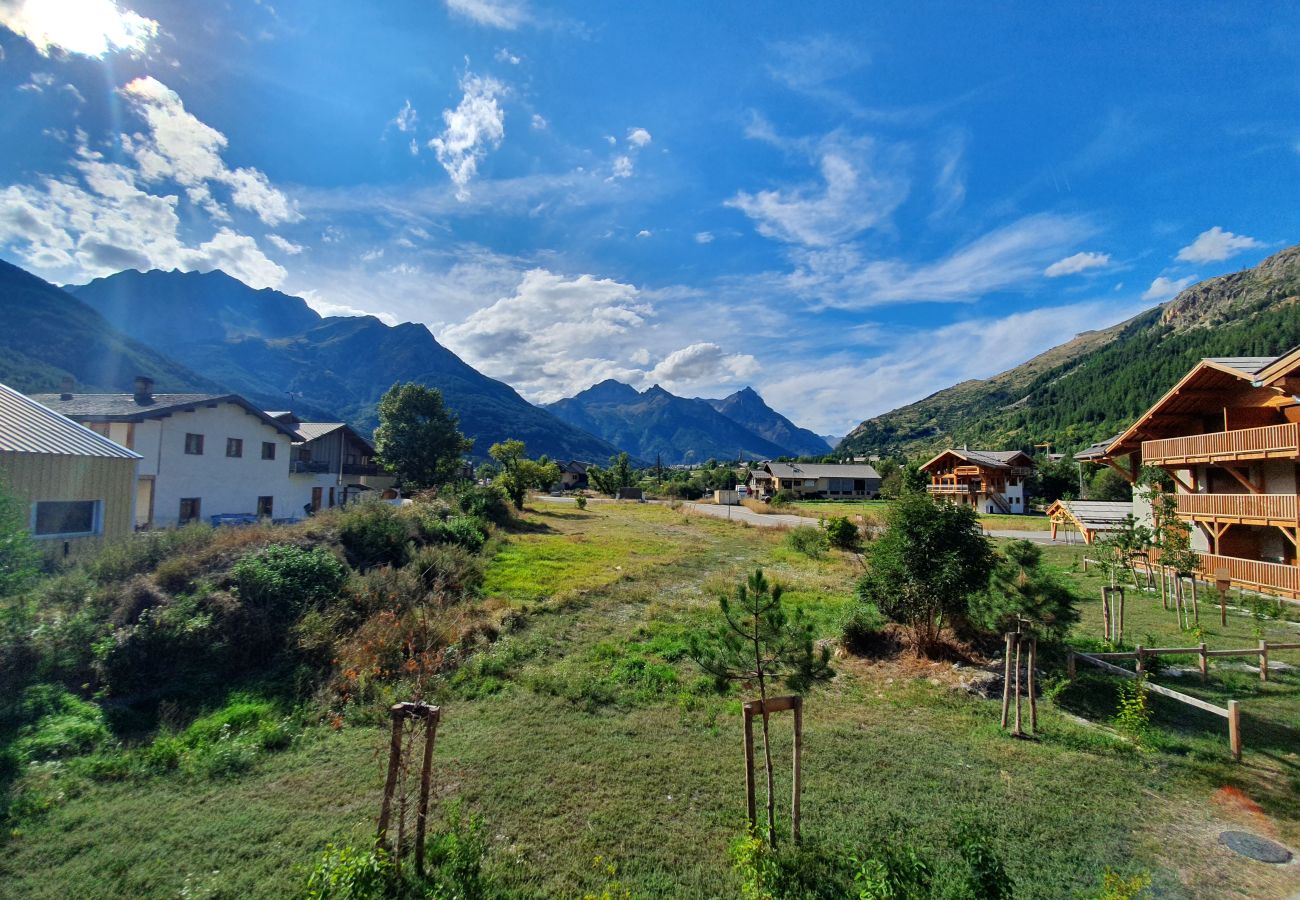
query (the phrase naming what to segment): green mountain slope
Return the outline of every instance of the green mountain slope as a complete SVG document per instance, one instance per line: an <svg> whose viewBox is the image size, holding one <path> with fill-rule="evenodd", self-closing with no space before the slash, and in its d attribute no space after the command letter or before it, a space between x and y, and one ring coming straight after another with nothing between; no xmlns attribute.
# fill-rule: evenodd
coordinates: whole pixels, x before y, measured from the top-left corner
<svg viewBox="0 0 1300 900"><path fill-rule="evenodd" d="M954 444L1028 450L1035 444L1049 441L1059 450L1075 450L1125 429L1202 357L1281 354L1300 342L1300 246L1282 251L1253 268L1198 283L1162 305L1107 330L1085 333L1017 367L988 380L966 382L863 422L846 437L838 449L858 452L922 456Z"/></svg>
<svg viewBox="0 0 1300 900"><path fill-rule="evenodd" d="M58 391L64 379L72 376L79 391L129 391L137 374L152 377L159 391L222 391L222 386L113 328L104 318L62 289L0 259L0 342L0 382L27 393Z"/></svg>

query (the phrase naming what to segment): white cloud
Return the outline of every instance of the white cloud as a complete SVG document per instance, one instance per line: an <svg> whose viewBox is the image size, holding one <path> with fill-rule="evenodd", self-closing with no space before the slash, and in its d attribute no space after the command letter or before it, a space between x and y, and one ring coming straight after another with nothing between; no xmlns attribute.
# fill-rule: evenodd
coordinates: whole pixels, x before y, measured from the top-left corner
<svg viewBox="0 0 1300 900"><path fill-rule="evenodd" d="M902 202L908 193L908 181L899 174L873 164L874 148L868 140L847 141L833 135L820 144L815 154L823 182L749 193L743 190L725 204L743 212L754 221L760 234L783 242L822 247L838 244L884 222Z"/></svg>
<svg viewBox="0 0 1300 900"><path fill-rule="evenodd" d="M634 127L628 129L627 140L632 146L640 148L652 142L652 136L645 128L639 127Z"/></svg>
<svg viewBox="0 0 1300 900"><path fill-rule="evenodd" d="M694 237L695 241L700 244L707 244L714 241L715 237L711 232L707 231L696 232Z"/></svg>
<svg viewBox="0 0 1300 900"><path fill-rule="evenodd" d="M253 168L228 169L221 155L227 144L225 136L187 111L177 93L149 75L129 82L121 91L132 109L145 120L149 127L148 134L123 135L122 145L135 159L140 177L146 182L155 183L170 180L185 188L191 200L217 218L227 218L225 211L211 195L210 182L229 187L234 205L253 212L267 225L300 221L302 217L291 200L271 184L265 173Z"/></svg>
<svg viewBox="0 0 1300 900"><path fill-rule="evenodd" d="M617 138L612 135L605 135L605 141L611 146L615 146L617 143Z"/></svg>
<svg viewBox="0 0 1300 900"><path fill-rule="evenodd" d="M531 118L531 127L535 130L544 130L548 128L548 122L541 114L534 113Z"/></svg>
<svg viewBox="0 0 1300 900"><path fill-rule="evenodd" d="M418 112L414 109L408 97L405 101L403 107L390 123L396 126L399 131L404 133L414 131L418 122Z"/></svg>
<svg viewBox="0 0 1300 900"><path fill-rule="evenodd" d="M300 254L306 249L303 245L297 244L277 234L269 234L266 239L283 252L290 255L296 255Z"/></svg>
<svg viewBox="0 0 1300 900"><path fill-rule="evenodd" d="M418 142L415 138L411 138L408 145L409 151L412 156L418 156L420 151Z"/></svg>
<svg viewBox="0 0 1300 900"><path fill-rule="evenodd" d="M46 88L53 86L56 80L53 74L37 72L33 72L30 76L29 81L18 86L18 91L37 93L43 93Z"/></svg>
<svg viewBox="0 0 1300 900"><path fill-rule="evenodd" d="M503 47L496 52L495 59L499 62L506 63L512 65L519 65L521 61L521 57L511 52L506 48Z"/></svg>
<svg viewBox="0 0 1300 900"><path fill-rule="evenodd" d="M627 178L631 176L634 170L633 163L629 156L621 155L614 159L612 170L612 178Z"/></svg>
<svg viewBox="0 0 1300 900"><path fill-rule="evenodd" d="M1265 246L1254 238L1225 231L1218 225L1200 234L1190 245L1181 248L1176 257L1179 261L1194 262L1215 262L1225 260L1244 251Z"/></svg>
<svg viewBox="0 0 1300 900"><path fill-rule="evenodd" d="M1080 273L1090 269L1108 267L1111 261L1110 255L1098 252L1080 252L1059 260L1048 266L1044 271L1045 276L1051 278Z"/></svg>
<svg viewBox="0 0 1300 900"><path fill-rule="evenodd" d="M1031 215L982 235L932 263L913 264L895 260L867 260L850 244L827 249L798 249L792 254L797 264L794 272L781 278L781 286L803 296L833 307L860 308L902 302L969 302L994 291L1021 287L1041 277L1044 267L1067 247L1090 235L1094 229L1083 219L1045 214Z"/></svg>
<svg viewBox="0 0 1300 900"><path fill-rule="evenodd" d="M442 111L445 128L441 136L430 141L428 146L435 151L440 162L456 186L457 199L463 201L469 197L468 183L476 176L478 163L485 158L489 150L499 146L504 137L504 112L497 101L505 92L505 86L493 78L476 76L468 73L459 82L464 95L456 109Z"/></svg>
<svg viewBox="0 0 1300 900"><path fill-rule="evenodd" d="M649 378L669 389L704 383L715 383L750 378L759 371L758 363L751 354L729 354L718 344L710 342L697 342L668 354L649 373Z"/></svg>
<svg viewBox="0 0 1300 900"><path fill-rule="evenodd" d="M136 54L143 53L158 32L158 21L141 16L111 0L0 0L0 24L29 40L41 54L48 56L54 50L99 58L111 52L123 51Z"/></svg>
<svg viewBox="0 0 1300 900"><path fill-rule="evenodd" d="M532 19L525 3L520 0L446 0L447 9L452 13L468 19L480 25L508 30L514 30Z"/></svg>
<svg viewBox="0 0 1300 900"><path fill-rule="evenodd" d="M1193 275L1174 280L1163 276L1156 277L1142 296L1144 300L1153 301L1162 301L1172 298L1197 280L1197 276Z"/></svg>
<svg viewBox="0 0 1300 900"><path fill-rule="evenodd" d="M637 233L636 238L648 238L652 236L652 232L648 230L642 229Z"/></svg>

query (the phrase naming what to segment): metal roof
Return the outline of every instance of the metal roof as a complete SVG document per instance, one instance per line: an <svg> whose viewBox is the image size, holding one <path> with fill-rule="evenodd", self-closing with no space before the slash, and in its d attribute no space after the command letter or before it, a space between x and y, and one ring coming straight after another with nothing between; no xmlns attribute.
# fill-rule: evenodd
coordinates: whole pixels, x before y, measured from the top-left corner
<svg viewBox="0 0 1300 900"><path fill-rule="evenodd" d="M871 465L841 464L813 464L772 462L765 465L765 469L775 477L790 478L798 477L809 478L863 478L872 479L881 477Z"/></svg>
<svg viewBox="0 0 1300 900"><path fill-rule="evenodd" d="M966 461L996 469L1008 469L1013 467L1009 463L1018 456L1025 456L1029 461L1029 466L1034 465L1032 457L1022 451L1003 451L971 450L963 448L951 448L940 453L923 465L921 469L925 469L945 455L950 453Z"/></svg>
<svg viewBox="0 0 1300 900"><path fill-rule="evenodd" d="M1102 441L1093 444L1073 456L1075 460L1086 461L1098 459L1105 456L1107 449L1121 437L1121 433Z"/></svg>
<svg viewBox="0 0 1300 900"><path fill-rule="evenodd" d="M1224 367L1233 369L1252 377L1276 361L1280 357L1234 357L1206 358L1202 361Z"/></svg>
<svg viewBox="0 0 1300 900"><path fill-rule="evenodd" d="M295 426L297 442L308 442L322 438L342 429L352 436L352 438L364 445L371 456L375 453L372 441L368 440L346 423L300 423Z"/></svg>
<svg viewBox="0 0 1300 900"><path fill-rule="evenodd" d="M0 384L0 452L37 453L129 459L141 459L140 455L119 445L5 385Z"/></svg>
<svg viewBox="0 0 1300 900"><path fill-rule="evenodd" d="M61 393L33 394L34 399L61 414L76 419L95 421L113 421L134 422L169 416L177 412L193 411L200 407L229 402L237 405L276 430L293 437L298 436L291 426L275 419L239 395L235 394L189 394L153 393L143 400L133 393L101 393L71 394L66 401Z"/></svg>
<svg viewBox="0 0 1300 900"><path fill-rule="evenodd" d="M1091 531L1116 531L1125 518L1133 514L1132 502L1120 502L1069 500L1062 499L1052 505L1064 508L1080 525Z"/></svg>

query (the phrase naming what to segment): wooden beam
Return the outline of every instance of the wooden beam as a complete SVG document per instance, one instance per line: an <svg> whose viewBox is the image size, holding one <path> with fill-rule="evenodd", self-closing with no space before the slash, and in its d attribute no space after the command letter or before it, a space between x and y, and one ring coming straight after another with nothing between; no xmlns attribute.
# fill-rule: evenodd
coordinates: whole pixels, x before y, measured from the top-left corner
<svg viewBox="0 0 1300 900"><path fill-rule="evenodd" d="M1221 466L1252 494L1263 494L1262 487L1258 485L1248 477L1250 473L1248 468L1245 476L1239 472L1236 467L1228 465Z"/></svg>
<svg viewBox="0 0 1300 900"><path fill-rule="evenodd" d="M1163 469L1177 485L1182 488L1185 493L1192 494L1198 493L1194 487L1181 479L1177 473L1177 469L1173 467L1167 467Z"/></svg>

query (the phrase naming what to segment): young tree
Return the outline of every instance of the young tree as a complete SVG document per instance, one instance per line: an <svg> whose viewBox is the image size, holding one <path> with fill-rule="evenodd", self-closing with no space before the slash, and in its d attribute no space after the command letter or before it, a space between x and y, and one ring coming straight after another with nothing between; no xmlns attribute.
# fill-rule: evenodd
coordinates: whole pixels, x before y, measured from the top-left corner
<svg viewBox="0 0 1300 900"><path fill-rule="evenodd" d="M1040 638L1062 640L1079 618L1073 593L1056 574L1041 565L1042 550L1030 541L1018 540L1009 543L998 553L988 589L975 595L970 604L969 619L973 624L992 634L1002 634L1022 626Z"/></svg>
<svg viewBox="0 0 1300 900"><path fill-rule="evenodd" d="M22 508L18 502L10 495L4 482L0 478L0 597L20 592L30 583L38 571L40 556L28 530Z"/></svg>
<svg viewBox="0 0 1300 900"><path fill-rule="evenodd" d="M474 444L458 430L458 414L445 406L440 390L413 382L393 385L381 398L378 409L380 423L375 433L375 445L378 458L385 467L397 474L406 489L423 489L446 483L454 478L464 456Z"/></svg>
<svg viewBox="0 0 1300 900"><path fill-rule="evenodd" d="M631 468L629 454L624 452L615 457L611 457L609 468L605 469L592 465L587 472L589 484L598 491L613 496L617 495L620 489L634 485L636 481Z"/></svg>
<svg viewBox="0 0 1300 900"><path fill-rule="evenodd" d="M522 509L528 489L547 490L560 478L559 466L545 457L535 461L527 458L524 442L514 439L491 445L488 453L502 467L494 482L506 492L516 509Z"/></svg>
<svg viewBox="0 0 1300 900"><path fill-rule="evenodd" d="M692 658L722 686L728 683L757 684L763 711L762 726L767 794L768 844L776 843L774 781L766 700L769 682L780 681L795 693L804 693L814 682L831 678L829 647L815 648L813 626L805 621L798 607L788 615L782 602L783 589L779 584L769 583L760 568L735 589L734 596L719 594L719 604L722 620L712 630L691 635L690 650Z"/></svg>
<svg viewBox="0 0 1300 900"><path fill-rule="evenodd" d="M983 534L973 507L933 501L924 493L906 492L888 509L886 530L871 546L868 571L859 582L857 590L861 600L872 602L888 617L911 628L917 655L929 655L937 646L944 623L965 615L971 595L987 587L994 559L990 543Z"/></svg>

